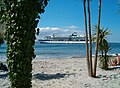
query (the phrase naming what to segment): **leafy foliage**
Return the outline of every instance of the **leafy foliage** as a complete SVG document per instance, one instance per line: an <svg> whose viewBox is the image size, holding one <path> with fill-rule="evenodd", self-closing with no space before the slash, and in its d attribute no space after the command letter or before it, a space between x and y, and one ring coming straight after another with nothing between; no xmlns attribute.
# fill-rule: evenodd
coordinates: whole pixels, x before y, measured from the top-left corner
<svg viewBox="0 0 120 88"><path fill-rule="evenodd" d="M39 12L40 14L44 12L44 9L47 4L47 1L49 0L2 0L4 1L0 3L2 16L1 15L2 19L1 21L4 22L5 26L5 38L7 46L7 55L8 73L11 84L11 88L29 88L31 87L31 83L32 73L31 74L32 68L32 60L35 56L34 52L34 48L33 48L35 41L35 29L39 21L40 17L38 14ZM38 18L37 19L37 20L34 19Z"/></svg>
<svg viewBox="0 0 120 88"><path fill-rule="evenodd" d="M110 35L110 30L109 32L107 27L105 30L103 26L103 28L99 30L99 44L98 49L100 53L101 51L101 55L99 61L100 59L100 64L103 64L99 66L104 69L107 69L108 68L109 56L108 58L107 54L110 49L109 42L108 44L107 37L105 36ZM96 37L94 37L95 36L97 32L96 33L97 27L96 25L94 29L96 30L94 30L93 39L93 41L96 41ZM104 66L102 67L100 66Z"/></svg>
<svg viewBox="0 0 120 88"><path fill-rule="evenodd" d="M111 33L108 29L107 27L105 30L103 26L102 29L98 30L100 31L99 34L99 48L98 46L100 53L101 51L102 56L104 54L102 52L106 51L107 53L109 51L110 47L108 44L107 40L107 36L111 34ZM97 26L95 24L94 28L93 32L94 30L94 34L92 36L92 41L95 42L96 40L96 36L95 38L97 31Z"/></svg>
<svg viewBox="0 0 120 88"><path fill-rule="evenodd" d="M101 56L99 56L99 67L102 69L108 70L108 65L110 61L111 57L110 58L107 54L106 56L106 59Z"/></svg>

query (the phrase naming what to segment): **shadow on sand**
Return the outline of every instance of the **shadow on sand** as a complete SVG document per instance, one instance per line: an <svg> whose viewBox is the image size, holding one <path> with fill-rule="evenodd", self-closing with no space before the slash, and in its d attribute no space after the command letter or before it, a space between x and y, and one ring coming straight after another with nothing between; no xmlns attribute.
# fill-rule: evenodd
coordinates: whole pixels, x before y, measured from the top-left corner
<svg viewBox="0 0 120 88"><path fill-rule="evenodd" d="M113 66L108 69L109 70L113 70L120 69L120 65L116 66Z"/></svg>
<svg viewBox="0 0 120 88"><path fill-rule="evenodd" d="M72 75L74 75L74 72L73 74L63 74L59 73L53 74L46 74L42 73L38 73L34 75L33 74L33 78L41 80L45 81L44 80L57 79L63 78L67 75L67 76Z"/></svg>
<svg viewBox="0 0 120 88"><path fill-rule="evenodd" d="M98 78L103 78L108 79L109 78L116 79L120 79L120 73L115 73L117 74L105 75L99 75L95 77ZM120 64L119 66L115 66L109 67L110 68L105 71L112 71L113 69L113 71L118 69L119 71L120 69Z"/></svg>

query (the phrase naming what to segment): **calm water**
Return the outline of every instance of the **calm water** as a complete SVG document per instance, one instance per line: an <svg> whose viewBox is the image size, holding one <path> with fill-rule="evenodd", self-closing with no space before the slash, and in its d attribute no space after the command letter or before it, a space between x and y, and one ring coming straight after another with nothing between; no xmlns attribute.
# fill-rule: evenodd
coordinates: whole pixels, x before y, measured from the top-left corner
<svg viewBox="0 0 120 88"><path fill-rule="evenodd" d="M41 44L38 42L37 42L34 47L35 48L35 52L37 57L45 59L48 58L61 58L65 57L63 58L76 57L85 57L85 44ZM120 43L110 43L111 49L108 53L111 54L119 53L120 55ZM4 44L0 46L0 59L5 60L6 56L6 45ZM94 52L94 50L95 49L93 47L93 50ZM94 44L93 45L93 46L94 47ZM95 52L92 53L95 54L93 53Z"/></svg>

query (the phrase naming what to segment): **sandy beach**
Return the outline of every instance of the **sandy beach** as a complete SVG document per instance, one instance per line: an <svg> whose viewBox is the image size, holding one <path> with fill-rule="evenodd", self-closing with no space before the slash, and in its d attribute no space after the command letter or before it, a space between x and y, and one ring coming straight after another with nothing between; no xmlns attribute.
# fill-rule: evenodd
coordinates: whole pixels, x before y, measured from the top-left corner
<svg viewBox="0 0 120 88"><path fill-rule="evenodd" d="M112 70L108 70L108 71L103 70L98 67L97 68L97 78L92 78L88 76L87 70L86 59L84 58L71 58L67 59L63 58L65 59L34 59L32 63L33 63L33 67L32 74L33 74L32 81L32 88L119 88L120 86L120 68ZM8 80L7 73L8 72L0 71L0 88L8 88L10 84Z"/></svg>

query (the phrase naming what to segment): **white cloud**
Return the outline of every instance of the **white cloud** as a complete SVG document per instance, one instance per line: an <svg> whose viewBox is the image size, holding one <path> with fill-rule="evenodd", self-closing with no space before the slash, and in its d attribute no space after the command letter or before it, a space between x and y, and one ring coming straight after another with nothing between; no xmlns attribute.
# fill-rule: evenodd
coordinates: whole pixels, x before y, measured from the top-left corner
<svg viewBox="0 0 120 88"><path fill-rule="evenodd" d="M67 26L64 28L75 29L80 28L78 27L73 25L71 26Z"/></svg>
<svg viewBox="0 0 120 88"><path fill-rule="evenodd" d="M40 28L41 33L42 32L49 31L54 31L63 30L61 28L53 27L44 27Z"/></svg>
<svg viewBox="0 0 120 88"><path fill-rule="evenodd" d="M40 34L35 36L39 39L44 38L44 36L48 35L52 35L54 32L56 35L57 36L68 36L75 32L77 32L78 35L80 35L84 33L84 31L80 30L79 27L73 26L69 26L65 27L61 27L63 28L57 27L41 27L40 30Z"/></svg>

